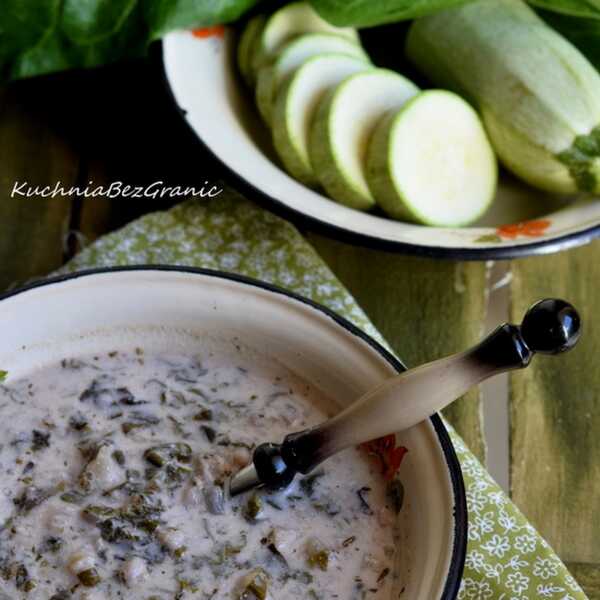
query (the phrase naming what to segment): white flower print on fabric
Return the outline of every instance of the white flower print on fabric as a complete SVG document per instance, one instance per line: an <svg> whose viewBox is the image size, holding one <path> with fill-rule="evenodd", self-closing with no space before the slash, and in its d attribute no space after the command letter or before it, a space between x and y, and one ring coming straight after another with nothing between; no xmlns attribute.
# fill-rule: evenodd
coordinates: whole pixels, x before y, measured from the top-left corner
<svg viewBox="0 0 600 600"><path fill-rule="evenodd" d="M565 582L569 588L573 591L580 593L582 590L580 586L577 582L572 575L568 574L567 575L564 579Z"/></svg>
<svg viewBox="0 0 600 600"><path fill-rule="evenodd" d="M489 600L493 598L493 591L488 582L480 582L469 578L465 578L462 583L458 598L468 600Z"/></svg>
<svg viewBox="0 0 600 600"><path fill-rule="evenodd" d="M507 587L515 593L520 594L528 589L529 585L530 578L526 576L519 572L515 572L508 575L506 582Z"/></svg>
<svg viewBox="0 0 600 600"><path fill-rule="evenodd" d="M516 570L522 570L530 564L529 562L524 560L520 559L519 555L513 555L508 561L505 568Z"/></svg>
<svg viewBox="0 0 600 600"><path fill-rule="evenodd" d="M536 590L538 597L543 598L550 598L555 597L556 594L564 593L565 589L561 586L545 585L541 584L537 586Z"/></svg>
<svg viewBox="0 0 600 600"><path fill-rule="evenodd" d="M469 506L473 513L477 514L481 513L484 509L487 502L487 498L485 494L481 491L477 489L473 489L471 485L466 495Z"/></svg>
<svg viewBox="0 0 600 600"><path fill-rule="evenodd" d="M551 578L556 576L558 571L558 567L555 563L548 559L537 558L534 564L533 570L533 574L543 580L547 580Z"/></svg>
<svg viewBox="0 0 600 600"><path fill-rule="evenodd" d="M472 552L468 553L466 559L465 563L467 568L477 571L483 570L485 563L485 558L483 554L477 550L473 550Z"/></svg>
<svg viewBox="0 0 600 600"><path fill-rule="evenodd" d="M473 476L477 473L478 466L477 462L474 458L472 459L467 459L461 466L463 473Z"/></svg>
<svg viewBox="0 0 600 600"><path fill-rule="evenodd" d="M497 582L501 581L502 574L504 570L504 566L499 563L491 564L493 563L485 563L483 569L486 578L495 580Z"/></svg>
<svg viewBox="0 0 600 600"><path fill-rule="evenodd" d="M491 555L499 558L503 558L505 554L509 551L510 547L509 540L507 536L502 536L495 534L486 542L480 546L485 550Z"/></svg>
<svg viewBox="0 0 600 600"><path fill-rule="evenodd" d="M508 503L508 499L505 495L501 490L497 490L489 493L489 501L496 506L501 507Z"/></svg>
<svg viewBox="0 0 600 600"><path fill-rule="evenodd" d="M474 519L473 527L477 527L481 535L493 532L495 524L494 515L493 511L489 511L482 516L476 516Z"/></svg>
<svg viewBox="0 0 600 600"><path fill-rule="evenodd" d="M536 539L533 535L527 534L519 535L515 538L514 545L515 549L524 554L531 553L535 551L536 547Z"/></svg>
<svg viewBox="0 0 600 600"><path fill-rule="evenodd" d="M518 529L518 523L516 517L513 515L509 515L505 510L501 509L499 514L498 521L500 525L503 529L505 533Z"/></svg>
<svg viewBox="0 0 600 600"><path fill-rule="evenodd" d="M285 287L324 305L344 316L384 345L384 341L354 300L313 249L292 225L256 206L228 188L211 201L194 199L185 202L168 211L146 215L116 232L103 237L86 248L62 270L67 272L96 267L142 264L163 264L192 266L234 272ZM539 597L547 597L553 600L585 600L585 595L550 548L491 478L451 426L447 426L462 468L467 494L469 521L467 558L459 598L471 600L528 600Z"/></svg>

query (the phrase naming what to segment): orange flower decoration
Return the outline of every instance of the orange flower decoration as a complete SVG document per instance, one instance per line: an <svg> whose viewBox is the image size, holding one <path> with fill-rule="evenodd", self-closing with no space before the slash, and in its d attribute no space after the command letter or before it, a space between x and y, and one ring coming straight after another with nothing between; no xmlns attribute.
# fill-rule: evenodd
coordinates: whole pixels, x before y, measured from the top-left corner
<svg viewBox="0 0 600 600"><path fill-rule="evenodd" d="M215 37L222 38L225 32L225 27L222 25L209 26L211 27L200 28L192 30L192 36L203 39L211 37Z"/></svg>
<svg viewBox="0 0 600 600"><path fill-rule="evenodd" d="M361 448L367 452L367 454L373 458L381 468L381 472L386 480L391 480L400 468L403 459L408 450L404 447L395 447L396 439L394 433L372 441L361 444Z"/></svg>
<svg viewBox="0 0 600 600"><path fill-rule="evenodd" d="M514 224L504 225L497 229L497 234L501 237L507 239L514 239L520 236L531 237L541 237L552 223L548 220L533 220Z"/></svg>

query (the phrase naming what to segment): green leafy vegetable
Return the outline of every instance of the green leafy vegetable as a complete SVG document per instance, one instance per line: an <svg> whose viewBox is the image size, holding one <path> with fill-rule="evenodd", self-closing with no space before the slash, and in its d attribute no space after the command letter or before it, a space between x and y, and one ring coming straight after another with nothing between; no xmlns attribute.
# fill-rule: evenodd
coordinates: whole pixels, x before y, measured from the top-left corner
<svg viewBox="0 0 600 600"><path fill-rule="evenodd" d="M301 488L307 496L312 497L315 492L315 487L318 480L326 473L322 470L320 470L307 476L300 480L300 486Z"/></svg>
<svg viewBox="0 0 600 600"><path fill-rule="evenodd" d="M33 452L37 452L46 448L50 447L50 442L51 434L48 432L42 432L37 430L33 430L32 435L32 440L31 449Z"/></svg>
<svg viewBox="0 0 600 600"><path fill-rule="evenodd" d="M15 577L15 584L18 589L25 591L30 591L29 586L30 579L27 568L24 565L20 564L17 569Z"/></svg>
<svg viewBox="0 0 600 600"><path fill-rule="evenodd" d="M121 508L117 508L101 505L88 505L81 511L84 517L98 528L103 539L108 542L114 543L137 542L146 538L146 534L152 534L160 524L160 515L165 510L161 502L153 501L149 495L140 494L133 497L128 504Z"/></svg>
<svg viewBox="0 0 600 600"><path fill-rule="evenodd" d="M2 21L0 28L0 64L10 61L21 52L38 44L51 30L55 23L55 18L61 2L60 0L40 0L36 2L25 2L18 0L8 0L3 2Z"/></svg>
<svg viewBox="0 0 600 600"><path fill-rule="evenodd" d="M21 494L13 499L13 502L20 513L27 513L47 500L51 494L48 490L43 490L30 485L29 487L25 488Z"/></svg>
<svg viewBox="0 0 600 600"><path fill-rule="evenodd" d="M58 553L62 548L65 541L59 537L50 536L44 540L42 544L39 548L39 552L43 554L47 552L52 553Z"/></svg>
<svg viewBox="0 0 600 600"><path fill-rule="evenodd" d="M0 370L0 383L4 381L5 381L6 378L8 374L8 372L4 370Z"/></svg>
<svg viewBox="0 0 600 600"><path fill-rule="evenodd" d="M405 492L403 484L398 480L396 479L389 482L386 492L387 497L390 502L393 509L396 514L398 514L402 508L404 500Z"/></svg>
<svg viewBox="0 0 600 600"><path fill-rule="evenodd" d="M238 18L258 2L256 0L148 0L139 3L143 4L144 19L149 25L151 39L157 39L166 33L175 29L197 26L207 26L232 22Z"/></svg>
<svg viewBox="0 0 600 600"><path fill-rule="evenodd" d="M171 460L177 460L186 463L190 462L192 451L190 445L183 443L173 443L171 444L165 444L151 448L145 451L144 458L153 465L160 468L166 465Z"/></svg>
<svg viewBox="0 0 600 600"><path fill-rule="evenodd" d="M567 15L582 17L588 17L598 19L600 18L600 0L529 0L530 4L540 8Z"/></svg>
<svg viewBox="0 0 600 600"><path fill-rule="evenodd" d="M36 2L18 0L3 0L0 28L0 79L16 79L71 68L88 68L113 62L120 59L143 56L150 42L175 29L200 27L228 23L237 19L255 4L257 0L42 0Z"/></svg>
<svg viewBox="0 0 600 600"><path fill-rule="evenodd" d="M62 494L60 497L61 500L66 503L79 505L83 503L86 497L85 495L80 492L76 491L70 491Z"/></svg>
<svg viewBox="0 0 600 600"><path fill-rule="evenodd" d="M461 4L465 4L472 0L379 0L375 2L371 0L355 0L351 3L346 0L312 0L312 4L317 12L325 19L340 27L368 27L423 17ZM600 19L600 0L528 0L530 4L553 12L580 17L586 17Z"/></svg>
<svg viewBox="0 0 600 600"><path fill-rule="evenodd" d="M89 44L115 34L122 27L129 15L136 8L137 0L65 0L63 7L62 29L68 39L76 43Z"/></svg>
<svg viewBox="0 0 600 600"><path fill-rule="evenodd" d="M176 29L190 29L234 22L261 0L96 0L3 0L0 24L0 80L17 79L72 68L87 68L110 63L118 60L143 56L151 42ZM334 25L364 27L413 19L468 2L471 0L309 0L319 14ZM530 0L531 4L545 11L550 11L559 17L554 24L577 45L583 44L597 58L589 57L598 65L600 18L600 0ZM580 21L578 17L594 19L599 22Z"/></svg>
<svg viewBox="0 0 600 600"><path fill-rule="evenodd" d="M74 430L80 432L84 431L89 430L88 419L81 413L76 413L69 418L69 427Z"/></svg>
<svg viewBox="0 0 600 600"><path fill-rule="evenodd" d="M245 507L244 511L244 515L247 520L251 522L255 522L258 518L263 508L262 500L257 494L253 494L249 499Z"/></svg>
<svg viewBox="0 0 600 600"><path fill-rule="evenodd" d="M86 587L94 587L100 583L101 579L98 572L95 568L90 568L78 574L78 578L82 585Z"/></svg>
<svg viewBox="0 0 600 600"><path fill-rule="evenodd" d="M454 6L464 4L470 0L379 0L375 2L371 0L357 0L350 2L346 0L313 0L312 3L317 12L326 20L337 26L344 26L367 27L384 24L421 17Z"/></svg>
<svg viewBox="0 0 600 600"><path fill-rule="evenodd" d="M311 567L317 567L323 571L327 570L329 562L329 551L324 549L310 554L308 558L308 562Z"/></svg>
<svg viewBox="0 0 600 600"><path fill-rule="evenodd" d="M238 597L239 600L264 600L267 598L268 584L268 574L258 567L244 578L244 585L242 593Z"/></svg>
<svg viewBox="0 0 600 600"><path fill-rule="evenodd" d="M375 2L371 0L357 0L350 2L346 0L312 0L313 5L323 18L338 26L344 26L367 27L422 17L455 6L466 3L472 0L382 0ZM600 0L529 0L530 4L543 9L567 15L600 19Z"/></svg>

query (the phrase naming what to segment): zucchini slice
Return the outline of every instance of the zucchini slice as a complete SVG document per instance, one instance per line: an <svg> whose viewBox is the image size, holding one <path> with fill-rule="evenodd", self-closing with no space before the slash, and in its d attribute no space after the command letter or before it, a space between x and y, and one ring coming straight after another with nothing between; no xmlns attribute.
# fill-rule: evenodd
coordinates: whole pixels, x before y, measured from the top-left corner
<svg viewBox="0 0 600 600"><path fill-rule="evenodd" d="M497 161L478 115L470 105L454 93L440 90L431 90L420 94L406 103L404 107L385 116L378 124L372 137L367 154L367 178L372 192L381 208L392 217L428 225L444 227L456 227L470 224L484 213L495 196L497 177Z"/></svg>
<svg viewBox="0 0 600 600"><path fill-rule="evenodd" d="M420 91L411 81L396 73L385 69L371 69L348 78L329 93L327 97L320 105L311 128L309 139L310 160L319 181L332 199L355 209L368 210L376 204L367 182L365 164L368 143L378 122L388 111L400 109L409 99Z"/></svg>
<svg viewBox="0 0 600 600"><path fill-rule="evenodd" d="M600 194L600 74L583 54L539 17L528 4L519 0L480 0L436 13L413 22L408 34L406 50L408 58L437 86L451 89L468 98L480 113L492 144L502 163L516 175L531 185L552 193L571 194L579 192Z"/></svg>
<svg viewBox="0 0 600 600"><path fill-rule="evenodd" d="M338 28L323 20L307 2L294 2L284 6L275 12L269 17L261 34L253 58L253 68L257 71L262 66L272 60L275 54L284 44L296 36L305 33L318 32L336 34L346 37L359 43L359 36L354 28Z"/></svg>
<svg viewBox="0 0 600 600"><path fill-rule="evenodd" d="M295 72L282 88L277 97L273 111L272 128L274 145L287 171L294 177L307 185L314 186L318 183L309 158L308 143L311 123L319 102L326 92L348 77L369 68L365 61L341 54L323 54L310 58L300 67Z"/></svg>
<svg viewBox="0 0 600 600"><path fill-rule="evenodd" d="M296 69L310 57L325 53L336 53L345 54L369 62L369 58L361 46L354 41L338 35L325 33L302 34L287 44L278 55L272 65L265 65L259 71L256 88L256 100L259 111L266 122L270 125L273 108L277 93L283 81Z"/></svg>
<svg viewBox="0 0 600 600"><path fill-rule="evenodd" d="M263 15L256 15L248 21L240 37L237 49L237 60L239 70L244 80L249 87L255 86L256 78L256 72L253 68L253 58L255 49L265 24L267 18Z"/></svg>

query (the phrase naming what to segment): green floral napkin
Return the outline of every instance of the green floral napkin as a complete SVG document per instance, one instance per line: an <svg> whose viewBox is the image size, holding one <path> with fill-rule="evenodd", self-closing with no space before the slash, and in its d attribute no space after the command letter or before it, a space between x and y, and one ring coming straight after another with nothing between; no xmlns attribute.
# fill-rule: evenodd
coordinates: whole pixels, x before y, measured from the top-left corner
<svg viewBox="0 0 600 600"><path fill-rule="evenodd" d="M188 201L167 212L150 214L99 240L84 250L65 267L66 272L93 267L138 264L165 264L195 266L236 272L288 288L327 306L352 321L379 341L384 342L354 300L293 226L254 205L228 189L211 202ZM459 598L471 600L505 600L528 599L579 600L587 597L551 549L497 485L452 428L448 427L462 466L467 492L469 519L469 542L465 569Z"/></svg>

